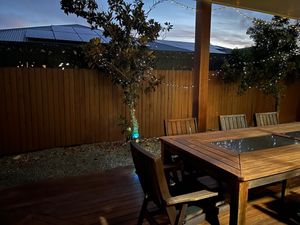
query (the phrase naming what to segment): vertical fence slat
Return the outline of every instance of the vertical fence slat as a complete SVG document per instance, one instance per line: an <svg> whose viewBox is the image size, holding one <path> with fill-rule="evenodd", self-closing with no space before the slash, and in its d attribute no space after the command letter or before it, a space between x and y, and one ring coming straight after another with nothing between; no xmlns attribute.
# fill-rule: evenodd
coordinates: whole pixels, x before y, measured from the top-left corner
<svg viewBox="0 0 300 225"><path fill-rule="evenodd" d="M109 82L105 79L103 79L103 91L104 97L102 105L103 108L102 109L104 114L103 119L104 117L104 128L102 132L103 134L103 138L109 140L110 137L109 132L110 129L109 124L110 117L109 114L109 104L108 106L107 102L110 96L111 90L111 88L109 86Z"/></svg>
<svg viewBox="0 0 300 225"><path fill-rule="evenodd" d="M0 71L0 119L0 149L2 150L3 154L7 152L6 148L5 140L6 138L5 125L3 119L1 119L6 117L6 104L5 89L4 82L5 70L1 70L3 71Z"/></svg>
<svg viewBox="0 0 300 225"><path fill-rule="evenodd" d="M74 140L75 138L75 143L82 143L81 140L81 120L80 115L81 117L80 110L81 106L82 108L81 101L82 97L81 96L80 79L80 75L77 70L73 70L74 78L74 114L75 120L74 124L75 128L75 135Z"/></svg>
<svg viewBox="0 0 300 225"><path fill-rule="evenodd" d="M28 77L29 79L30 99L31 105L31 116L32 122L31 120L32 126L32 141L33 139L32 148L35 149L39 149L39 142L38 123L38 118L37 105L38 99L36 91L37 91L36 84L36 72L38 71L30 69L30 72Z"/></svg>
<svg viewBox="0 0 300 225"><path fill-rule="evenodd" d="M86 143L86 138L85 133L86 135L85 129L86 131L86 127L85 120L86 122L85 110L86 106L85 95L85 72L83 71L81 72L77 70L78 76L80 77L79 81L80 95L80 131L81 129L80 133L81 137L80 142L82 143Z"/></svg>
<svg viewBox="0 0 300 225"><path fill-rule="evenodd" d="M13 149L13 129L14 131L13 122L11 102L12 97L11 96L11 71L8 70L5 74L4 78L5 88L5 98L7 99L6 104L6 114L5 129L7 134L5 142L6 141L7 143L7 150L10 151Z"/></svg>
<svg viewBox="0 0 300 225"><path fill-rule="evenodd" d="M56 73L58 81L58 100L59 116L59 122L60 124L59 128L61 136L60 139L64 146L66 142L67 144L67 135L66 130L67 132L66 126L66 122L65 95L66 95L65 90L65 84L64 79L65 75L64 71L60 71Z"/></svg>
<svg viewBox="0 0 300 225"><path fill-rule="evenodd" d="M64 131L66 135L65 137L66 137L65 141L67 145L70 145L71 141L70 124L71 123L70 118L70 83L69 76L70 70L64 70L62 74L63 78L64 78L63 82L64 92L64 101L63 105L64 109L64 114L65 122L64 120L65 126L65 131Z"/></svg>
<svg viewBox="0 0 300 225"><path fill-rule="evenodd" d="M95 142L95 128L96 123L95 118L95 94L94 96L95 88L95 75L96 74L92 73L88 76L89 78L89 114L89 118L88 116L90 127L90 132L91 130L89 142Z"/></svg>
<svg viewBox="0 0 300 225"><path fill-rule="evenodd" d="M69 74L70 78L69 80L70 84L70 102L69 100L70 106L70 115L69 113L70 119L70 130L69 130L71 137L71 145L77 144L76 140L76 136L75 115L75 99L74 80L74 71L73 69L69 71L72 72Z"/></svg>
<svg viewBox="0 0 300 225"><path fill-rule="evenodd" d="M99 80L100 74L94 74L94 104L93 102L94 108L94 137L95 143L98 139L98 128L100 120L99 113L99 91L101 87L99 85Z"/></svg>
<svg viewBox="0 0 300 225"><path fill-rule="evenodd" d="M22 144L18 141L14 141L16 140L20 140L20 130L15 128L19 127L18 126L20 122L19 119L18 110L19 112L19 107L17 95L17 79L16 70L11 70L9 75L10 77L10 84L11 98L10 98L12 123L10 124L12 131L11 135L15 137L16 138L11 138L12 144L12 148L15 149L20 149L21 145Z"/></svg>
<svg viewBox="0 0 300 225"><path fill-rule="evenodd" d="M162 124L164 120L167 120L168 116L167 112L168 107L167 103L168 101L167 86L165 85L166 79L165 75L161 72L163 71L158 71L159 73L157 74L161 74L162 77L163 75L163 80L164 84L160 85L163 87L158 89L162 90L161 91L160 99L161 99L160 107L162 119L161 122ZM164 135L164 130L161 128L162 129L161 134L162 135Z"/></svg>
<svg viewBox="0 0 300 225"><path fill-rule="evenodd" d="M45 70L41 72L41 78L42 102L43 120L43 130L44 128L43 137L43 148L50 147L50 141L49 137L50 135L49 122L50 124L49 117L49 112L48 107L49 109L48 100L48 94L47 90L48 88L47 75L47 71Z"/></svg>
<svg viewBox="0 0 300 225"><path fill-rule="evenodd" d="M61 127L60 122L60 116L59 99L60 87L58 81L58 76L62 75L60 73L56 73L56 71L52 70L51 69L52 74L51 72L53 83L53 88L52 86L53 92L53 105L54 109L53 112L54 116L53 117L55 126L54 127L54 134L55 146L60 146L63 144L62 139L62 135L60 127Z"/></svg>
<svg viewBox="0 0 300 225"><path fill-rule="evenodd" d="M53 78L53 69L48 69L47 72L47 85L48 83L47 89L47 93L48 109L48 118L47 118L49 121L49 138L51 148L55 142L55 128L54 111L54 92L53 87L54 89ZM54 145L55 147L55 144Z"/></svg>
<svg viewBox="0 0 300 225"><path fill-rule="evenodd" d="M97 140L104 140L103 135L103 130L105 118L105 116L103 112L104 94L103 89L104 83L103 81L104 77L98 74L98 82L99 88L98 93L99 91L98 100L98 108L99 120L97 132Z"/></svg>
<svg viewBox="0 0 300 225"><path fill-rule="evenodd" d="M33 99L31 99L30 92L30 86L31 70L29 69L22 69L23 75L22 73L23 78L23 82L24 94L23 92L24 98L25 120L26 132L26 148L23 150L30 149L34 149L33 133L33 129L32 110L32 103ZM48 108L51 109L51 106Z"/></svg>
<svg viewBox="0 0 300 225"><path fill-rule="evenodd" d="M33 94L34 94L36 99L35 106L35 117L37 132L37 139L38 137L37 144L38 144L37 149L41 149L43 146L44 141L43 140L44 135L43 134L44 130L43 125L43 115L44 117L42 105L43 105L42 99L41 80L41 70L43 69L35 69L34 72L34 82L32 86L33 91L34 89Z"/></svg>
<svg viewBox="0 0 300 225"><path fill-rule="evenodd" d="M10 121L9 114L8 104L9 98L9 85L8 81L9 75L9 69L4 69L1 73L1 89L3 96L3 100L1 101L1 105L3 108L1 107L1 112L2 110L1 117L2 121L1 121L3 132L0 140L1 140L3 148L3 152L5 153L9 153L11 151L10 146L10 140L9 142L10 135L8 131L9 127L9 119Z"/></svg>
<svg viewBox="0 0 300 225"><path fill-rule="evenodd" d="M155 109L155 113L156 111L155 117L157 120L156 125L156 129L153 136L157 136L156 137L164 135L163 130L161 125L158 124L163 124L163 106L162 108L163 97L162 92L163 88L157 88L156 92ZM158 77L157 71L156 73L156 77Z"/></svg>

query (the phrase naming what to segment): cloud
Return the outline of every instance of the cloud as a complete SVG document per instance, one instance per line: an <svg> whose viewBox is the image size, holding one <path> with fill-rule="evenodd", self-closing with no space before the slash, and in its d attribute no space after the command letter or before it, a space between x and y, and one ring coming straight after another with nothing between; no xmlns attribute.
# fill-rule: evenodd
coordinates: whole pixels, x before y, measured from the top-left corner
<svg viewBox="0 0 300 225"><path fill-rule="evenodd" d="M195 30L194 26L190 26L182 24L175 24L172 30L166 34L166 38L164 39L178 41L194 42Z"/></svg>
<svg viewBox="0 0 300 225"><path fill-rule="evenodd" d="M17 28L26 26L27 22L26 23L26 18L20 16L16 16L9 14L11 15L0 15L0 21L1 21L0 25L0 29L6 29L13 28Z"/></svg>
<svg viewBox="0 0 300 225"><path fill-rule="evenodd" d="M251 41L245 41L241 39L236 39L220 36L222 37L211 38L211 44L212 44L225 47L232 48L230 49L239 48L250 47L252 45Z"/></svg>
<svg viewBox="0 0 300 225"><path fill-rule="evenodd" d="M229 24L225 22L221 22L223 26L218 26L214 27L212 24L211 33L211 43L213 44L222 46L230 48L241 48L251 46L253 43L246 34L246 28L234 27ZM164 39L169 40L179 41L194 42L195 34L195 28L193 25L179 24L174 24L174 28L163 37Z"/></svg>
<svg viewBox="0 0 300 225"><path fill-rule="evenodd" d="M253 43L253 41L246 35L242 33L240 33L235 30L215 30L215 31L211 33L211 43L216 45L220 45L225 47L234 48L242 48L251 46Z"/></svg>

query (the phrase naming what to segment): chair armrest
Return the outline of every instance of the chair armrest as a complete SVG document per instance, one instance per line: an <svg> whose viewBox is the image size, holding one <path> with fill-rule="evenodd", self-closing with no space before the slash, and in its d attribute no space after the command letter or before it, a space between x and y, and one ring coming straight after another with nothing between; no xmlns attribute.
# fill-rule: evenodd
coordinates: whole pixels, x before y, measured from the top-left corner
<svg viewBox="0 0 300 225"><path fill-rule="evenodd" d="M166 204L169 205L173 205L183 203L185 203L197 201L212 197L218 196L218 192L214 192L206 190L203 190L199 191L186 194L176 196L166 199Z"/></svg>

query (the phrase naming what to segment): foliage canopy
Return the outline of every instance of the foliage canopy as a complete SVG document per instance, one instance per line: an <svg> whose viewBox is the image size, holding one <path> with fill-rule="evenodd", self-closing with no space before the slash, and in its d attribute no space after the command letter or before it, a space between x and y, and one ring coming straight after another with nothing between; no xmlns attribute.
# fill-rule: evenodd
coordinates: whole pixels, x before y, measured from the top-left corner
<svg viewBox="0 0 300 225"><path fill-rule="evenodd" d="M247 33L254 42L254 46L249 48L239 50L239 49L233 50L232 55L222 67L223 72L222 75L224 80L230 82L238 81L240 84L239 92L242 93L252 87L259 89L265 94L273 96L276 99L275 104L276 110L278 110L280 98L284 95L287 83L299 77L299 57L297 57L299 50L297 43L299 40L299 23L292 24L288 19L274 16L269 23L259 19L253 19L253 25L247 31Z"/></svg>
<svg viewBox="0 0 300 225"><path fill-rule="evenodd" d="M173 26L166 22L164 27L153 19L148 19L149 11L145 13L143 0L133 0L131 4L123 0L108 0L108 10L99 9L95 0L61 0L61 8L67 14L71 13L84 18L90 24L92 28L99 28L103 31L104 41L99 38L93 39L86 45L84 50L86 58L90 67L100 69L110 76L113 83L120 86L123 90L124 102L130 109L133 130L137 129L138 124L134 114L141 87L144 85L146 91L153 90L161 81L151 73L153 65L154 55L152 51L147 47L148 43L157 39L161 32L170 30ZM158 1L154 4L157 4L161 1Z"/></svg>

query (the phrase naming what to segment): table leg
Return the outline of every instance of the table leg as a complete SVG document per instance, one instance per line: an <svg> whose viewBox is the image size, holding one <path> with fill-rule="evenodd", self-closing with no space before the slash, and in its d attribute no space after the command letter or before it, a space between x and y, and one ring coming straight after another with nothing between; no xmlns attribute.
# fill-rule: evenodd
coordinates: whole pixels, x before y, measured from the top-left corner
<svg viewBox="0 0 300 225"><path fill-rule="evenodd" d="M246 213L248 197L248 182L237 182L232 189L230 207L230 225L242 225L246 224Z"/></svg>
<svg viewBox="0 0 300 225"><path fill-rule="evenodd" d="M282 206L284 205L285 201L285 196L287 195L288 191L288 181L287 179L282 181L281 190L281 202Z"/></svg>
<svg viewBox="0 0 300 225"><path fill-rule="evenodd" d="M172 163L171 155L175 153L172 153L170 146L169 148L169 146L165 146L165 144L161 143L161 159L163 163L164 164L168 164Z"/></svg>

